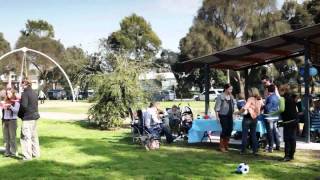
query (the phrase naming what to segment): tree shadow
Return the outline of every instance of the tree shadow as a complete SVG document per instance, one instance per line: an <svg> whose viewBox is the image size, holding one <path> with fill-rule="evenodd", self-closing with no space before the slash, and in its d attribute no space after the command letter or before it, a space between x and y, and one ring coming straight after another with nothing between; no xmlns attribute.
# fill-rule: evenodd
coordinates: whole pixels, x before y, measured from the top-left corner
<svg viewBox="0 0 320 180"><path fill-rule="evenodd" d="M6 179L32 179L51 178L56 179L60 178L79 179L89 179L93 178L102 179L120 179L127 178L150 179L200 179L209 178L214 179L235 178L239 175L233 173L238 164L242 162L247 162L255 174L261 174L266 178L276 178L313 177L318 170L319 164L307 165L303 168L307 170L300 172L298 171L287 173L282 169L279 175L277 168L265 169L271 167L274 162L270 161L261 161L264 157L242 156L233 152L226 153L222 153L215 150L207 151L215 145L204 145L196 148L192 146L184 144L173 144L161 146L160 150L146 152L141 146L130 143L130 136L116 136L97 139L89 138L82 138L42 136L40 138L41 146L48 150L61 147L61 143L76 148L76 152L83 153L95 159L83 164L59 162L46 156L46 160L42 159L26 162L12 164L0 167L1 178ZM263 165L269 165L264 168ZM293 177L290 173L294 173ZM63 153L63 148L60 152Z"/></svg>

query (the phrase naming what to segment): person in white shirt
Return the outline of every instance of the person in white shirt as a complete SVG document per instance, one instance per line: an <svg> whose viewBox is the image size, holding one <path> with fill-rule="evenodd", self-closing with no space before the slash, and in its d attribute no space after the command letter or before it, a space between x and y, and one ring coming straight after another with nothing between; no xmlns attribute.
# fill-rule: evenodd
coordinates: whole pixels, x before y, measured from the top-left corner
<svg viewBox="0 0 320 180"><path fill-rule="evenodd" d="M158 137L160 137L163 133L166 137L166 139L168 143L172 143L174 138L173 137L169 129L163 124L161 119L160 116L160 112L158 106L159 104L156 102L152 102L146 112L146 116L144 119L145 123L144 124L148 131L152 134Z"/></svg>

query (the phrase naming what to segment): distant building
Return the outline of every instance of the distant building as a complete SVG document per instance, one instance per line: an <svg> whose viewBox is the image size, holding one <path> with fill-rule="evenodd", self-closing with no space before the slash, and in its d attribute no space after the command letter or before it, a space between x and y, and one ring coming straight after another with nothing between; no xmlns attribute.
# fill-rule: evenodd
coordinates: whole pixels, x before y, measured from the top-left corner
<svg viewBox="0 0 320 180"><path fill-rule="evenodd" d="M19 89L19 85L21 77L21 76L16 74L15 72L11 71L9 73L0 75L0 79L2 84L2 87L6 87L10 86L16 89L17 90ZM32 83L32 89L37 89L39 88L39 84L38 77L37 75L30 75L28 76Z"/></svg>
<svg viewBox="0 0 320 180"><path fill-rule="evenodd" d="M175 89L177 85L177 81L173 73L171 72L167 72L157 73L155 70L144 73L139 76L139 80L144 82L158 85L159 90L173 90ZM146 86L143 87L146 88Z"/></svg>

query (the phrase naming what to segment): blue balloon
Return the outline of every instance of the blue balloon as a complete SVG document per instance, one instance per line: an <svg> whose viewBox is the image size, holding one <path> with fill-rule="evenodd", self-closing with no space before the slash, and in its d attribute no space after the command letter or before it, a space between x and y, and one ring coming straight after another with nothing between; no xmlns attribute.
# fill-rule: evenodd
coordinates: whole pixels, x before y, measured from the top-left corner
<svg viewBox="0 0 320 180"><path fill-rule="evenodd" d="M318 70L316 68L312 67L310 67L309 70L309 74L310 76L314 76L318 74ZM300 72L299 70L301 76L304 76L304 68L300 68Z"/></svg>

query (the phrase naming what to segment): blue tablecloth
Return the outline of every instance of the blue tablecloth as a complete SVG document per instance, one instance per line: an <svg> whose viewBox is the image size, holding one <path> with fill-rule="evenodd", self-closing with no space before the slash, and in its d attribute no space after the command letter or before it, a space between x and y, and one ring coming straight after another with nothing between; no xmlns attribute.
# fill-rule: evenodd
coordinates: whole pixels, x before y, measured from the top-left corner
<svg viewBox="0 0 320 180"><path fill-rule="evenodd" d="M213 119L207 119L209 120L201 119L197 119L193 121L192 128L189 130L188 135L188 143L194 143L201 142L201 140L203 136L205 131L221 132L221 126L219 122L217 120ZM234 120L233 127L233 131L242 131L242 119L236 119L238 120ZM259 120L257 124L257 128L256 131L261 133L262 134L266 133L266 130L263 122Z"/></svg>

